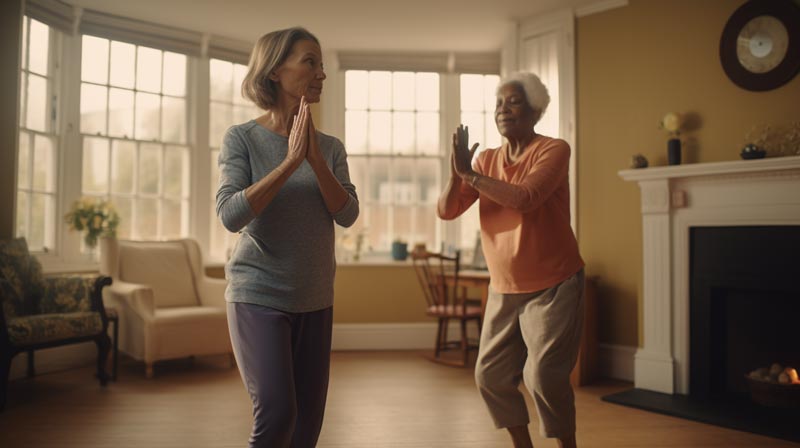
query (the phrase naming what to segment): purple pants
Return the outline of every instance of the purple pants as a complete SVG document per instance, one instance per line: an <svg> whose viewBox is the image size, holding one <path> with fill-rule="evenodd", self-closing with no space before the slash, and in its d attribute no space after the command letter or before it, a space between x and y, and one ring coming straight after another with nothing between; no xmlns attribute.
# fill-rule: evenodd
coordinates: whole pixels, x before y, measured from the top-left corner
<svg viewBox="0 0 800 448"><path fill-rule="evenodd" d="M289 313L258 305L243 303L227 303L229 328L235 357L244 383L253 403L254 424L249 441L249 448L271 447L311 448L315 446L321 429L326 401L329 376L333 307L318 311L305 313Z"/></svg>

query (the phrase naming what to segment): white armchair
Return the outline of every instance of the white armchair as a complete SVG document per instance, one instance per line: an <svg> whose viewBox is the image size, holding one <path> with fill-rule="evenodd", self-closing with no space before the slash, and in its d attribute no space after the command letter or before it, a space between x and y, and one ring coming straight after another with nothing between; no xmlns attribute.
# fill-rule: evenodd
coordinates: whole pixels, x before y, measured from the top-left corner
<svg viewBox="0 0 800 448"><path fill-rule="evenodd" d="M226 280L205 277L200 248L195 241L189 239L153 242L108 239L101 244L101 272L114 278L112 287L104 289L104 299L106 306L115 308L119 315L119 349L134 358L146 362L146 377L153 377L153 363L157 361L198 355L231 354L232 350L228 329L224 296Z"/></svg>

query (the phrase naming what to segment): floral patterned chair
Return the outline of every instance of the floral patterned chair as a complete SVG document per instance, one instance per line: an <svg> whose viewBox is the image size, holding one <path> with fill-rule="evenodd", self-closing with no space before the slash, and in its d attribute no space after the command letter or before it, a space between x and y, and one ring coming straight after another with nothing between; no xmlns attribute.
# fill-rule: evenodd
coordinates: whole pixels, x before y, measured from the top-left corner
<svg viewBox="0 0 800 448"><path fill-rule="evenodd" d="M103 276L42 277L40 262L29 253L25 238L0 241L0 410L4 409L11 360L17 353L29 352L28 376L33 376L33 350L89 341L94 341L98 347L97 376L102 386L106 385L110 377L105 370L106 363L111 343L107 332L108 322L102 302L102 287L111 284L111 278Z"/></svg>

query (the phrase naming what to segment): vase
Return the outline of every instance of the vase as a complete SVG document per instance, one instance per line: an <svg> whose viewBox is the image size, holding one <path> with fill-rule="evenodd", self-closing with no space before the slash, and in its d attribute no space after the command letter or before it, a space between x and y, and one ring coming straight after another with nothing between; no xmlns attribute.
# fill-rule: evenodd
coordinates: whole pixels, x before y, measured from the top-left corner
<svg viewBox="0 0 800 448"><path fill-rule="evenodd" d="M668 139L668 165L681 165L681 143L680 139L676 138Z"/></svg>
<svg viewBox="0 0 800 448"><path fill-rule="evenodd" d="M97 248L99 251L99 272L103 275L113 276L118 257L118 245L115 237L104 236L99 238Z"/></svg>
<svg viewBox="0 0 800 448"><path fill-rule="evenodd" d="M407 258L408 254L408 248L407 243L403 242L392 242L392 258L397 261L403 261Z"/></svg>

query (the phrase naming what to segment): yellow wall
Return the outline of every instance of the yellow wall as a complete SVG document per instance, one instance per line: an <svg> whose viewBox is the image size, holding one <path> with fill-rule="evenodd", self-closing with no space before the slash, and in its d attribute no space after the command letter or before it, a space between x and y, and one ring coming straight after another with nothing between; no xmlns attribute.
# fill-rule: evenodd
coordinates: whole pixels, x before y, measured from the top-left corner
<svg viewBox="0 0 800 448"><path fill-rule="evenodd" d="M738 153L745 142L745 133L755 124L781 124L800 120L800 76L776 90L760 93L743 90L732 83L723 72L718 55L719 40L727 19L745 1L741 0L675 0L667 2L631 0L629 6L577 19L578 177L578 235L588 274L600 276L600 340L607 343L637 345L641 339L642 290L642 237L639 190L636 184L622 181L616 172L629 168L631 154L643 153L652 165L666 165L666 134L658 128L658 122L666 112L689 112L699 115L701 126L684 137L684 162L713 162L739 159Z"/></svg>

